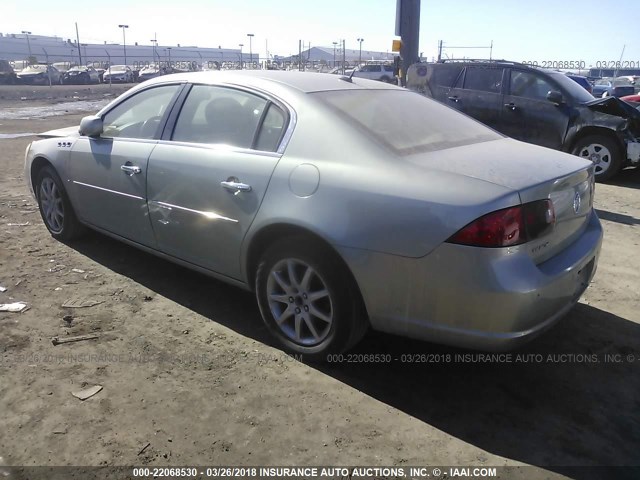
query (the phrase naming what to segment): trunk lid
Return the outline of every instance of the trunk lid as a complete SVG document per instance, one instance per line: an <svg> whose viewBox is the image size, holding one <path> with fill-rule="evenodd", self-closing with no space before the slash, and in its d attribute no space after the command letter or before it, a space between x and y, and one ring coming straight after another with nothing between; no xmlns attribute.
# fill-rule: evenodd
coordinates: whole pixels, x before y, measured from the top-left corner
<svg viewBox="0 0 640 480"><path fill-rule="evenodd" d="M526 248L534 261L540 263L556 255L579 237L586 227L592 211L594 186L594 171L593 164L578 157L553 150L505 138L501 140L487 142L406 157L408 161L428 169L444 171L474 178L516 190L523 204L548 198L553 202L556 219L555 226L551 232L522 246Z"/></svg>

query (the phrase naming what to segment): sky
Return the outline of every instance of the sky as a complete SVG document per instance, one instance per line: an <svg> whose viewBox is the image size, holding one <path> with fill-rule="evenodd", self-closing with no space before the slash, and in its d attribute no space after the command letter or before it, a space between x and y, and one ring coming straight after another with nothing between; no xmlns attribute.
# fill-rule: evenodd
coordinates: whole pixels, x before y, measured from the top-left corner
<svg viewBox="0 0 640 480"><path fill-rule="evenodd" d="M160 0L102 0L94 2L80 2L76 0L2 0L0 30L3 34L30 31L34 34L49 35L75 39L75 22L79 23L80 43L122 43L122 30L117 25L128 24L126 43L152 44L149 40L157 36L159 46L187 46L235 48L242 42L245 52L250 48L247 33L253 33L252 48L254 53L286 56L297 53L299 39L307 46L331 46L334 41L346 40L346 48L358 49L357 38L363 38L362 50L389 51L394 37L396 0ZM488 47L493 42L492 57L510 60L543 62L580 61L588 66L620 60L624 48L623 61L633 62L640 69L640 38L635 21L625 21L625 11L632 19L638 12L638 0L616 0L614 12L602 13L605 3L599 0L540 0L525 3L520 0L421 0L420 53L429 60L437 55L438 40L443 40L443 58L489 58L490 48L453 48L458 47Z"/></svg>

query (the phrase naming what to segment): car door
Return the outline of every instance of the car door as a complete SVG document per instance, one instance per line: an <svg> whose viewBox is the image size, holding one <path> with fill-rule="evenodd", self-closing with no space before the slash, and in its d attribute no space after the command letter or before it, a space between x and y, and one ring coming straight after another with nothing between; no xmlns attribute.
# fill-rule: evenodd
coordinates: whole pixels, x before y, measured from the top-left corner
<svg viewBox="0 0 640 480"><path fill-rule="evenodd" d="M151 154L148 169L148 200L150 216L159 249L168 254L232 278L240 278L240 245L257 212L280 154L276 151L288 117L286 109L257 94L235 88L207 85L193 85L169 135L164 137Z"/></svg>
<svg viewBox="0 0 640 480"><path fill-rule="evenodd" d="M455 86L450 90L445 103L493 128L497 128L500 120L503 96L502 88L503 84L504 70L501 66L484 65L467 66L463 74L459 76Z"/></svg>
<svg viewBox="0 0 640 480"><path fill-rule="evenodd" d="M511 69L507 95L505 95L501 121L498 129L504 134L516 139L551 148L560 149L567 131L570 114L570 107L565 104L559 105L547 100L547 94L551 91L557 91L562 93L562 89L552 79L537 72Z"/></svg>
<svg viewBox="0 0 640 480"><path fill-rule="evenodd" d="M152 246L155 242L148 216L146 197L146 182L148 158L156 144L171 106L183 85L172 84L147 88L127 98L103 115L103 133L97 138L82 136L74 142L70 153L68 169L74 198L74 205L80 218L87 223L141 244Z"/></svg>

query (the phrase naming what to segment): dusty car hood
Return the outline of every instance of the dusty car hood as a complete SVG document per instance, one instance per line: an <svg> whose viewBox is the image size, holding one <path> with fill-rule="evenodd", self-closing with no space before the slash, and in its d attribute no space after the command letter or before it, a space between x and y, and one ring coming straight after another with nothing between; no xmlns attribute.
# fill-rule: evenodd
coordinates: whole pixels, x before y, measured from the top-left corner
<svg viewBox="0 0 640 480"><path fill-rule="evenodd" d="M38 137L42 138L65 137L79 137L79 126L73 126L71 127L67 127L48 131L38 134Z"/></svg>
<svg viewBox="0 0 640 480"><path fill-rule="evenodd" d="M640 120L640 112L632 106L616 97L606 97L591 101L584 104L592 110L603 113L628 119L632 119L632 118Z"/></svg>

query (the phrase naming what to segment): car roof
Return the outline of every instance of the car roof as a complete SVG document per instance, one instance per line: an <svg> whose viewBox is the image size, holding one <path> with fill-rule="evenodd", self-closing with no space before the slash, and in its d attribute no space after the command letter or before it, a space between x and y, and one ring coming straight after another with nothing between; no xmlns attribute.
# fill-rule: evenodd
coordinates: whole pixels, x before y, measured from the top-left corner
<svg viewBox="0 0 640 480"><path fill-rule="evenodd" d="M212 71L179 73L156 78L145 84L156 83L164 83L170 80L175 81L185 81L193 83L222 83L242 85L267 90L275 84L306 93L336 90L363 89L398 89L399 87L381 82L354 77L349 81L342 76L325 73L269 70L257 70L253 71Z"/></svg>

